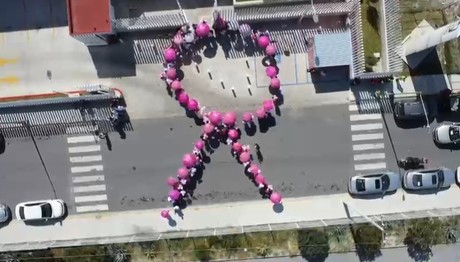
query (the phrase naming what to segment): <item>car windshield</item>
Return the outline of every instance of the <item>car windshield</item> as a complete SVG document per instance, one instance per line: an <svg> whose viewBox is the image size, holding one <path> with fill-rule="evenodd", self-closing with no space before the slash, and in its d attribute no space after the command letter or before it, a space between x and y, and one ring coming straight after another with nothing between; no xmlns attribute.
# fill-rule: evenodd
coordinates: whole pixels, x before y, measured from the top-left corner
<svg viewBox="0 0 460 262"><path fill-rule="evenodd" d="M451 141L456 141L460 139L460 128L457 126L451 126L449 129L449 137Z"/></svg>
<svg viewBox="0 0 460 262"><path fill-rule="evenodd" d="M415 187L421 187L423 186L422 179L422 175L414 175L412 180L413 180L412 182Z"/></svg>
<svg viewBox="0 0 460 262"><path fill-rule="evenodd" d="M375 182L375 187L376 189L380 189L381 185L380 180L376 179Z"/></svg>
<svg viewBox="0 0 460 262"><path fill-rule="evenodd" d="M440 170L437 172L439 180L439 184L443 184L445 180L444 174L442 170Z"/></svg>
<svg viewBox="0 0 460 262"><path fill-rule="evenodd" d="M52 217L52 208L50 204L48 203L41 205L42 215L43 218L48 218Z"/></svg>
<svg viewBox="0 0 460 262"><path fill-rule="evenodd" d="M24 209L25 208L21 206L20 208L19 206L19 213L20 219L25 219Z"/></svg>
<svg viewBox="0 0 460 262"><path fill-rule="evenodd" d="M432 185L437 185L437 175L435 174L433 174L431 179L432 181Z"/></svg>
<svg viewBox="0 0 460 262"><path fill-rule="evenodd" d="M381 178L382 186L382 190L385 191L389 189L390 183L390 179L388 175L383 175Z"/></svg>
<svg viewBox="0 0 460 262"><path fill-rule="evenodd" d="M364 192L366 190L365 185L365 180L363 179L357 179L356 182L356 188L358 192Z"/></svg>

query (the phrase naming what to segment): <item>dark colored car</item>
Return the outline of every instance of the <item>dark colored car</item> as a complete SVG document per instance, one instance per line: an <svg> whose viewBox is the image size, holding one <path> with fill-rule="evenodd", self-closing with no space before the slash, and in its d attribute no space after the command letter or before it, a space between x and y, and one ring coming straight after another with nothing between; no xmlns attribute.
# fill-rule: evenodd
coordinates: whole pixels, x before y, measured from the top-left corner
<svg viewBox="0 0 460 262"><path fill-rule="evenodd" d="M405 120L417 120L425 118L425 111L423 105L421 101L402 101L400 102L395 102L394 113L394 115L396 119Z"/></svg>
<svg viewBox="0 0 460 262"><path fill-rule="evenodd" d="M5 151L6 147L6 143L4 135L0 130L0 154L3 154Z"/></svg>

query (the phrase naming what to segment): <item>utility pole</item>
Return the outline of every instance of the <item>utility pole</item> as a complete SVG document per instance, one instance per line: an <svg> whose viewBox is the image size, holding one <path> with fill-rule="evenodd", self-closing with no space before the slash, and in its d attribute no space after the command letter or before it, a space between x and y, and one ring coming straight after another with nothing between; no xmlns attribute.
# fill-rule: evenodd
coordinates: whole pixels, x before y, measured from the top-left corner
<svg viewBox="0 0 460 262"><path fill-rule="evenodd" d="M30 137L31 138L35 148L40 160L45 173L50 184L55 198L58 198L57 195L55 188L50 176L47 168L40 151L32 132L31 129L29 120L27 120L22 123L25 125L25 126Z"/></svg>

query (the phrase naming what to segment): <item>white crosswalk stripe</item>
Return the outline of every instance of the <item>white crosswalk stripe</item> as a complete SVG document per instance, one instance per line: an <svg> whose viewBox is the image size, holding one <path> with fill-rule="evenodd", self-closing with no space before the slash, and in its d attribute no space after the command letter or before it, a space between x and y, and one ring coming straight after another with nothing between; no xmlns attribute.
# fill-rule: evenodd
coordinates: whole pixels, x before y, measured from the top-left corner
<svg viewBox="0 0 460 262"><path fill-rule="evenodd" d="M70 173L72 182L74 185L73 189L75 205L75 209L77 213L84 212L97 212L109 210L107 192L106 194L107 188L105 184L105 177L103 173L104 169L102 162L103 158L102 155L97 153L101 151L101 145L97 144L98 140L96 140L94 136L84 135L86 136L68 136L67 141L69 146L68 150L69 154L69 161L71 164Z"/></svg>
<svg viewBox="0 0 460 262"><path fill-rule="evenodd" d="M354 153L353 158L354 166L354 170L358 172L374 172L383 171L387 166L385 161L386 157L384 150L385 149L384 136L383 132L377 132L383 130L383 119L381 113L365 114L360 114L359 109L360 111L359 105L353 104L349 105L350 117L350 123L352 134L352 148Z"/></svg>

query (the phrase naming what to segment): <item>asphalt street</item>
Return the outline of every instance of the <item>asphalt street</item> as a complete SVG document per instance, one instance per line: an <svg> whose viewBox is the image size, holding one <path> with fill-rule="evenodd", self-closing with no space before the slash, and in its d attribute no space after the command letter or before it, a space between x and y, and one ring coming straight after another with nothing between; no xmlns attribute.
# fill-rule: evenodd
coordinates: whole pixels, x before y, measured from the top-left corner
<svg viewBox="0 0 460 262"><path fill-rule="evenodd" d="M433 256L430 261L433 262L460 261L460 256L459 245L441 245L439 246L435 246L432 248ZM376 262L391 262L395 261L402 262L413 262L417 260L410 258L407 252L407 248L403 247L402 248L384 249L381 250L382 255L374 260ZM360 262L359 257L353 252L347 253L330 254L324 262ZM245 260L241 260L241 262L263 262L261 261L270 262L296 262L307 261L301 257L284 257L280 258Z"/></svg>
<svg viewBox="0 0 460 262"><path fill-rule="evenodd" d="M396 124L391 114L385 114L385 118L389 133L386 134L385 139L387 160L388 168L391 170L397 170L396 157L399 159L409 157L407 156L418 157L426 157L429 161L427 167L436 167L443 166L455 170L460 164L460 151L457 150L441 149L434 144L431 133L438 124L435 122L431 123L429 130L423 127L410 129L399 128ZM393 151L392 143L395 150Z"/></svg>
<svg viewBox="0 0 460 262"><path fill-rule="evenodd" d="M257 132L252 138L244 134L242 141L251 145L255 142L259 143L264 159L261 167L269 182L286 197L337 193L346 191L346 185L351 169L352 160L349 121L346 104L288 111L283 111L281 117L276 117L277 124L266 133ZM103 145L103 157L109 206L111 211L152 208L165 206L168 188L165 184L167 176L175 176L177 168L181 167L181 159L183 154L191 151L194 143L201 133L201 128L196 126L192 119L188 119L184 116L170 119L159 119L134 122L134 131L128 133L126 140L121 140L116 133L111 135L112 151ZM229 147L221 145L211 156L211 162L207 165L203 178L203 183L199 184L195 192L194 204L201 204L242 200L254 200L260 197L257 188L244 176L243 169L231 156Z"/></svg>
<svg viewBox="0 0 460 262"><path fill-rule="evenodd" d="M43 200L55 198L52 188L31 139L29 138L24 140L8 141L5 153L0 156L1 175L0 192L0 202L7 204L13 211L16 204L23 201ZM68 203L72 197L71 186L71 181L69 175L69 160L67 154L67 150L64 138L60 137L54 137L51 139L37 139L37 145L42 155L52 182L56 190L57 197L62 199Z"/></svg>

